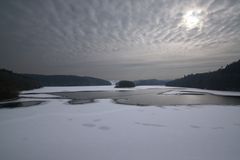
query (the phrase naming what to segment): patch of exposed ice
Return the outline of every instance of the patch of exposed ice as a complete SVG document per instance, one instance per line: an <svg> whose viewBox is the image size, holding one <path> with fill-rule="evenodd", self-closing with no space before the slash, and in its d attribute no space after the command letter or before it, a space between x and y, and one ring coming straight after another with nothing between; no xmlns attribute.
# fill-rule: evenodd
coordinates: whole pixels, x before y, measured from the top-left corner
<svg viewBox="0 0 240 160"><path fill-rule="evenodd" d="M240 92L232 91L221 91L213 90L199 89L187 88L183 90L185 91L192 92L190 91L195 92L208 93L216 95L229 96L240 96Z"/></svg>
<svg viewBox="0 0 240 160"><path fill-rule="evenodd" d="M30 94L20 94L20 97L25 98L54 98L59 97L61 96L47 94L43 94L41 93L37 94L33 94L29 93Z"/></svg>
<svg viewBox="0 0 240 160"><path fill-rule="evenodd" d="M171 88L173 87L159 86L139 86L132 88L114 88L114 86L112 85L110 86L81 86L59 87L44 87L37 89L25 91L20 92L23 93L44 93L61 92L66 92L83 91L101 91L118 90L131 90L144 89L161 88Z"/></svg>
<svg viewBox="0 0 240 160"><path fill-rule="evenodd" d="M191 93L189 94L194 93L192 94L197 93L204 93L216 95L225 96L240 96L240 92L232 91L225 91L209 90L203 89L187 88L176 88L178 89L173 89L167 92L166 92L162 94L169 95L176 95L186 93Z"/></svg>

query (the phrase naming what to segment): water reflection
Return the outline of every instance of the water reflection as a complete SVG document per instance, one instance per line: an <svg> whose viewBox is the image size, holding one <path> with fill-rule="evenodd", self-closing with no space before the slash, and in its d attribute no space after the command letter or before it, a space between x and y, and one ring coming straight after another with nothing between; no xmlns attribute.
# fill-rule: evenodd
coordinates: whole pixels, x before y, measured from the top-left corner
<svg viewBox="0 0 240 160"><path fill-rule="evenodd" d="M4 103L0 104L0 109L7 108L11 109L15 108L24 107L28 107L38 105L44 102L45 101L23 101L21 102L12 102Z"/></svg>

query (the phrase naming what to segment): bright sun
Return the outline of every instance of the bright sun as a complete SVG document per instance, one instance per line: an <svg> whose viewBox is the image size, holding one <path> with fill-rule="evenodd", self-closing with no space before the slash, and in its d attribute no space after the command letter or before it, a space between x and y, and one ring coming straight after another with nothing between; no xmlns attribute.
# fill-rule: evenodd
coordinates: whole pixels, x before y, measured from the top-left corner
<svg viewBox="0 0 240 160"><path fill-rule="evenodd" d="M183 16L182 21L182 25L186 27L189 30L196 28L201 29L203 24L203 11L200 9L194 9L187 11Z"/></svg>

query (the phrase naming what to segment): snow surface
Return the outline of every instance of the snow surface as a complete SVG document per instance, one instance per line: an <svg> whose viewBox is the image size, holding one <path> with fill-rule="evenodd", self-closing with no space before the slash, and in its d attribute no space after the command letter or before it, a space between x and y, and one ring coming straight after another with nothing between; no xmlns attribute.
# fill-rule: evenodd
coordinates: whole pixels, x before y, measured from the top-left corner
<svg viewBox="0 0 240 160"><path fill-rule="evenodd" d="M31 107L10 109L0 109L0 159L5 160L66 160L150 160L240 160L240 106L211 106L207 105L189 106L141 107L117 104L113 103L110 99L101 99L94 103L75 105L68 104L66 99L49 99L43 104ZM97 87L95 90L103 89ZM44 88L45 92L49 90Z"/></svg>

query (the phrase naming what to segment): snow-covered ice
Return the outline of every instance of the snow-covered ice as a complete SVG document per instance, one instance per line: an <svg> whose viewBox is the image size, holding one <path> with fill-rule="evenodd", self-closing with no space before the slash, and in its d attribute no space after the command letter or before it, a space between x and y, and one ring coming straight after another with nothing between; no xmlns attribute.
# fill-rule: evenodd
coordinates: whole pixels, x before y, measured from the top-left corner
<svg viewBox="0 0 240 160"><path fill-rule="evenodd" d="M139 86L132 88L114 88L113 84L108 86L82 86L64 87L44 87L37 89L25 91L20 92L23 93L45 93L62 92L66 92L83 91L102 91L119 90L132 90L143 89L160 88L172 88L174 87L158 86Z"/></svg>
<svg viewBox="0 0 240 160"><path fill-rule="evenodd" d="M213 106L205 105L189 106L141 107L124 105L112 103L111 99L104 99L98 100L94 103L75 105L68 104L66 99L47 99L46 102L40 105L26 108L6 109L0 109L0 159L5 160L12 160L16 159L25 160L67 160L65 159L75 160L157 160L161 159L166 160L239 160L240 156L240 106ZM38 100L37 96L34 100ZM46 88L44 92L48 91Z"/></svg>
<svg viewBox="0 0 240 160"><path fill-rule="evenodd" d="M187 88L178 87L160 86L139 86L132 88L114 88L113 84L109 86L82 86L64 87L44 87L37 89L25 91L20 92L23 94L28 93L26 94L35 93L46 93L61 92L65 92L84 91L99 91L124 90L129 90L148 89L169 89L170 91L163 94L178 94L182 92L180 91L197 92L208 93L210 94L228 96L240 96L240 92L228 91L207 90L203 89Z"/></svg>

